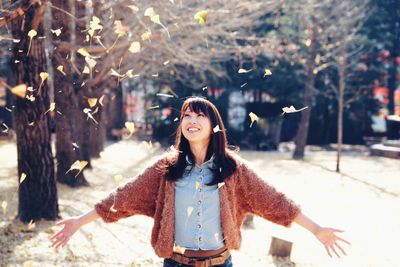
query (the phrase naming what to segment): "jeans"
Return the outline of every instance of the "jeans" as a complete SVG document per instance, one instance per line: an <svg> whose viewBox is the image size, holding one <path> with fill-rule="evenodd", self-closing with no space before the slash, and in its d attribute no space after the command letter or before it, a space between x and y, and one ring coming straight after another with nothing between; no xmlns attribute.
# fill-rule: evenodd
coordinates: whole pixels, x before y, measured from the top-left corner
<svg viewBox="0 0 400 267"><path fill-rule="evenodd" d="M179 263L171 259L166 259L165 258L163 267L190 267L190 265L187 265ZM225 263L221 265L216 265L212 267L233 267L232 258L230 255L225 262Z"/></svg>

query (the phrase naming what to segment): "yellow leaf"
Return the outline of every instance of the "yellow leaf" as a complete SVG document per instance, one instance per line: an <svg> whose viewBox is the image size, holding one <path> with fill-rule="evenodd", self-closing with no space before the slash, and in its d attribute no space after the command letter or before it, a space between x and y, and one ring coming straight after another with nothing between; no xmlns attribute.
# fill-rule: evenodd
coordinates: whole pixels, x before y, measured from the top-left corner
<svg viewBox="0 0 400 267"><path fill-rule="evenodd" d="M31 261L26 261L23 263L23 267L33 267L33 262Z"/></svg>
<svg viewBox="0 0 400 267"><path fill-rule="evenodd" d="M99 100L99 104L104 107L103 101L105 96L106 95L102 95Z"/></svg>
<svg viewBox="0 0 400 267"><path fill-rule="evenodd" d="M116 187L119 187L120 183L123 178L123 176L121 175L116 175L115 177L114 175L114 180Z"/></svg>
<svg viewBox="0 0 400 267"><path fill-rule="evenodd" d="M129 131L130 133L129 137L130 136L135 133L135 124L132 122L125 122L125 126Z"/></svg>
<svg viewBox="0 0 400 267"><path fill-rule="evenodd" d="M272 75L272 73L269 69L265 69L264 72L265 70L263 78L264 77Z"/></svg>
<svg viewBox="0 0 400 267"><path fill-rule="evenodd" d="M88 103L91 108L95 106L97 103L97 98L88 98Z"/></svg>
<svg viewBox="0 0 400 267"><path fill-rule="evenodd" d="M31 39L37 35L37 31L33 29L29 31L28 34L28 35Z"/></svg>
<svg viewBox="0 0 400 267"><path fill-rule="evenodd" d="M100 25L100 19L98 17L94 16L93 15L92 19L89 24L89 28L88 33L90 36L91 37L93 37L95 31L98 30L100 31L104 28L102 27L104 26Z"/></svg>
<svg viewBox="0 0 400 267"><path fill-rule="evenodd" d="M216 133L220 131L222 131L219 126L220 125L216 125L213 129L213 132Z"/></svg>
<svg viewBox="0 0 400 267"><path fill-rule="evenodd" d="M34 102L36 98L32 95L27 95L26 98L27 99L31 101L32 102Z"/></svg>
<svg viewBox="0 0 400 267"><path fill-rule="evenodd" d="M149 39L150 39L150 38L152 34L150 30L148 30L142 34L141 37L142 40L145 41Z"/></svg>
<svg viewBox="0 0 400 267"><path fill-rule="evenodd" d="M152 22L157 24L161 24L161 22L159 16L160 15L153 15L155 16L151 16L150 18Z"/></svg>
<svg viewBox="0 0 400 267"><path fill-rule="evenodd" d="M66 74L63 70L63 66L61 65L57 67L58 72L59 70L65 77Z"/></svg>
<svg viewBox="0 0 400 267"><path fill-rule="evenodd" d="M7 205L8 205L7 201L2 201L2 206L1 204L2 207L3 213L5 216L7 209Z"/></svg>
<svg viewBox="0 0 400 267"><path fill-rule="evenodd" d="M127 31L128 30L126 26L123 26L121 21L120 20L116 20L114 23L115 30L114 32L119 36L117 37L121 37L125 35L126 35Z"/></svg>
<svg viewBox="0 0 400 267"><path fill-rule="evenodd" d="M125 75L120 74L116 71L113 69L111 69L110 73L112 76L116 76L120 78L123 78Z"/></svg>
<svg viewBox="0 0 400 267"><path fill-rule="evenodd" d="M118 211L114 208L114 204L110 207L110 211L114 213Z"/></svg>
<svg viewBox="0 0 400 267"><path fill-rule="evenodd" d="M139 10L139 8L137 6L133 5L128 5L128 7L132 9L133 12L138 12Z"/></svg>
<svg viewBox="0 0 400 267"><path fill-rule="evenodd" d="M178 246L174 246L173 251L175 252L183 255L185 252L186 248Z"/></svg>
<svg viewBox="0 0 400 267"><path fill-rule="evenodd" d="M77 53L78 53L85 57L91 57L91 56L88 51L84 48L79 48L81 49L78 49Z"/></svg>
<svg viewBox="0 0 400 267"><path fill-rule="evenodd" d="M84 74L90 74L90 70L88 66L86 65L85 64L84 70L81 72Z"/></svg>
<svg viewBox="0 0 400 267"><path fill-rule="evenodd" d="M74 170L78 170L78 172L75 176L76 178L88 163L87 161L80 161L78 160L76 161L72 164L70 168L66 173L66 174L71 171Z"/></svg>
<svg viewBox="0 0 400 267"><path fill-rule="evenodd" d="M55 30L51 29L50 29L52 33L56 35L58 37L61 33L61 29L63 28L60 28Z"/></svg>
<svg viewBox="0 0 400 267"><path fill-rule="evenodd" d="M189 218L193 210L193 207L188 207L187 210L187 214Z"/></svg>
<svg viewBox="0 0 400 267"><path fill-rule="evenodd" d="M26 84L21 84L16 86L12 88L11 87L11 92L15 95L22 98L25 98L26 94L27 88Z"/></svg>
<svg viewBox="0 0 400 267"><path fill-rule="evenodd" d="M252 69L248 70L241 68L238 70L238 73L247 73L251 71L252 71Z"/></svg>
<svg viewBox="0 0 400 267"><path fill-rule="evenodd" d="M224 184L225 186L225 182L220 182L222 183L218 183L218 189L222 187Z"/></svg>
<svg viewBox="0 0 400 267"><path fill-rule="evenodd" d="M204 10L200 11L195 14L194 18L199 24L203 25L205 24L207 20L208 12Z"/></svg>
<svg viewBox="0 0 400 267"><path fill-rule="evenodd" d="M312 39L308 39L304 41L304 43L307 47L311 46L312 41L310 40Z"/></svg>
<svg viewBox="0 0 400 267"><path fill-rule="evenodd" d="M96 60L93 59L89 57L85 57L85 60L89 67L90 68L92 69L97 63Z"/></svg>
<svg viewBox="0 0 400 267"><path fill-rule="evenodd" d="M33 126L35 124L34 120L33 122L28 123L29 126Z"/></svg>
<svg viewBox="0 0 400 267"><path fill-rule="evenodd" d="M26 179L27 175L24 173L22 173L20 179L19 184L23 184L21 183Z"/></svg>
<svg viewBox="0 0 400 267"><path fill-rule="evenodd" d="M125 75L129 77L129 78L133 78L134 77L132 68L131 70L128 70Z"/></svg>
<svg viewBox="0 0 400 267"><path fill-rule="evenodd" d="M309 107L307 106L302 108L298 110L297 111L293 105L289 107L286 107L282 108L283 111L283 115L285 113L293 113L301 111Z"/></svg>
<svg viewBox="0 0 400 267"><path fill-rule="evenodd" d="M46 72L41 72L40 75L42 82L42 83L48 78L49 74Z"/></svg>
<svg viewBox="0 0 400 267"><path fill-rule="evenodd" d="M253 123L259 119L257 115L252 112L249 113L249 114L251 121L250 128L251 128Z"/></svg>
<svg viewBox="0 0 400 267"><path fill-rule="evenodd" d="M156 14L153 8L151 7L150 7L146 9L144 15L144 16L148 16L150 17L156 15Z"/></svg>
<svg viewBox="0 0 400 267"><path fill-rule="evenodd" d="M31 220L28 225L28 229L31 230L35 228L36 226L35 222L32 220Z"/></svg>
<svg viewBox="0 0 400 267"><path fill-rule="evenodd" d="M130 46L129 51L132 53L136 53L140 52L141 46L139 42L133 42Z"/></svg>
<svg viewBox="0 0 400 267"><path fill-rule="evenodd" d="M2 130L3 133L7 133L9 129L9 127L4 123L2 123L2 126L6 129Z"/></svg>
<svg viewBox="0 0 400 267"><path fill-rule="evenodd" d="M53 101L50 105L49 111L54 111L55 109L55 107L56 103L54 102Z"/></svg>
<svg viewBox="0 0 400 267"><path fill-rule="evenodd" d="M153 77L158 77L159 75L159 73L155 73L155 74L150 75Z"/></svg>
<svg viewBox="0 0 400 267"><path fill-rule="evenodd" d="M170 61L168 60L164 62L163 61L163 65L165 65L169 64Z"/></svg>

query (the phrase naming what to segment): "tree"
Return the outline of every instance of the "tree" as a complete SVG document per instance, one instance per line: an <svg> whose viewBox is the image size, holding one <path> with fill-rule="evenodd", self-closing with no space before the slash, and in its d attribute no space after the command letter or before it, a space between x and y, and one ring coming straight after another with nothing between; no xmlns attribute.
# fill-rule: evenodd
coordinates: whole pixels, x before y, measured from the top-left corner
<svg viewBox="0 0 400 267"><path fill-rule="evenodd" d="M55 220L58 216L58 209L56 180L54 174L54 165L50 142L50 134L48 120L49 98L45 76L41 72L46 73L46 66L44 46L44 40L39 37L44 35L43 20L44 7L43 2L39 1L33 3L24 0L20 8L20 16L13 19L11 23L12 37L20 42L13 44L13 57L11 63L15 85L23 84L22 88L27 87L33 89L26 91L27 97L14 98L13 120L17 138L19 186L18 216L21 221L26 222L43 219Z"/></svg>

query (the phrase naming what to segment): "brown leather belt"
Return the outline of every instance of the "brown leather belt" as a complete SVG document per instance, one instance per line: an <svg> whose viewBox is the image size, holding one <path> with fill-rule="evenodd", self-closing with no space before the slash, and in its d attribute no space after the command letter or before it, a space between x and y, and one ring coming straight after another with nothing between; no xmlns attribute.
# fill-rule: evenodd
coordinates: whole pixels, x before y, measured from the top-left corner
<svg viewBox="0 0 400 267"><path fill-rule="evenodd" d="M179 263L192 266L199 267L206 267L220 265L224 264L225 262L229 257L231 255L229 250L225 250L225 251L221 253L214 256L203 258L198 258L188 257L181 254L175 253L174 252L171 258L171 259Z"/></svg>

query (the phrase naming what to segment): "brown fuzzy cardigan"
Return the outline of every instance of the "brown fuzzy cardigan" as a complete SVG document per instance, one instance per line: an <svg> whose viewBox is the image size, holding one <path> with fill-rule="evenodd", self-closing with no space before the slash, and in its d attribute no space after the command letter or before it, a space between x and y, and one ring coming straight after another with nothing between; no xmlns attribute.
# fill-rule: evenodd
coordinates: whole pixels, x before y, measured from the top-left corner
<svg viewBox="0 0 400 267"><path fill-rule="evenodd" d="M146 169L134 179L123 186L95 205L95 210L105 222L114 222L120 219L137 214L147 215L155 219L151 237L151 243L157 255L163 258L170 258L173 252L174 242L174 182L166 179L167 167L175 156L170 154L165 156ZM230 249L239 249L241 242L241 235L240 228L246 214L251 213L283 226L289 226L300 211L299 207L284 195L258 177L237 155L232 155L236 162L237 169L220 187L220 198L221 224L226 247Z"/></svg>

